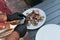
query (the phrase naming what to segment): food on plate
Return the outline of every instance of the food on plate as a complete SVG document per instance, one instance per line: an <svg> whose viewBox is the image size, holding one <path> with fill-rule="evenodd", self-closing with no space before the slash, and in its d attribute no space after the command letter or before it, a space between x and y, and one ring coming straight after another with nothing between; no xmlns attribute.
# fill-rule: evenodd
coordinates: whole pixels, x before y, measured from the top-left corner
<svg viewBox="0 0 60 40"><path fill-rule="evenodd" d="M27 26L28 26L32 23L29 21L26 22L28 23Z"/></svg>
<svg viewBox="0 0 60 40"><path fill-rule="evenodd" d="M37 25L38 23L38 21L34 19L30 22L34 25Z"/></svg>
<svg viewBox="0 0 60 40"><path fill-rule="evenodd" d="M26 17L27 19L27 25L29 26L31 24L35 26L39 24L38 23L44 19L44 16L41 16L40 12L38 11L40 10L34 10L30 13L27 13Z"/></svg>

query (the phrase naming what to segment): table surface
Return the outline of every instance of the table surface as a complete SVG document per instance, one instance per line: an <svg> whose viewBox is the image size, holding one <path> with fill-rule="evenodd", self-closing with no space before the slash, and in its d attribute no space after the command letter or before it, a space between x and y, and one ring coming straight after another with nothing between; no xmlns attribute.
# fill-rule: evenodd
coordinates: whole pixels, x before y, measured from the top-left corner
<svg viewBox="0 0 60 40"><path fill-rule="evenodd" d="M33 7L34 8L39 8L45 11L47 17L46 21L44 25L49 24L56 24L60 25L60 0L45 0L45 1ZM37 34L38 29L36 30L28 30L30 36L30 40L35 40L36 32Z"/></svg>

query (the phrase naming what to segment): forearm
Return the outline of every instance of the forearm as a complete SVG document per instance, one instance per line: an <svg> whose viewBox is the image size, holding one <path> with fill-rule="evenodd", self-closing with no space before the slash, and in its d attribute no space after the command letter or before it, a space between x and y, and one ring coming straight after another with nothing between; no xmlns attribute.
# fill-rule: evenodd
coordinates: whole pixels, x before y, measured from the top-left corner
<svg viewBox="0 0 60 40"><path fill-rule="evenodd" d="M19 38L19 34L18 33L14 31L13 33L6 38L6 40L18 40Z"/></svg>

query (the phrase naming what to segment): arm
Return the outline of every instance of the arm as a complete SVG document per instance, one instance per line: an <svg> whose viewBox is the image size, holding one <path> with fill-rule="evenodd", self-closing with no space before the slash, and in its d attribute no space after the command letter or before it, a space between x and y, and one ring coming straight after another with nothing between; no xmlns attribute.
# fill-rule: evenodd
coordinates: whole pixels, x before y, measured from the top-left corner
<svg viewBox="0 0 60 40"><path fill-rule="evenodd" d="M1 13L0 18L0 22L8 21L19 20L23 19L25 16L22 14L17 12L15 13L14 13L10 15L2 15Z"/></svg>
<svg viewBox="0 0 60 40"><path fill-rule="evenodd" d="M26 18L23 24L20 24L15 27L15 28L13 33L7 37L7 40L17 40L22 37L24 37L25 33L26 34L27 29L27 25ZM19 18L20 20L20 17L24 17L25 16L20 16ZM17 14L16 13L16 15L17 15ZM14 17L14 19L15 19L15 18ZM18 19L18 18L17 17L17 19Z"/></svg>
<svg viewBox="0 0 60 40"><path fill-rule="evenodd" d="M24 37L24 36L26 33L27 29L26 25L26 21L22 24L17 25L15 29L14 28L14 32L10 35L8 36L6 40L17 40L22 37Z"/></svg>
<svg viewBox="0 0 60 40"><path fill-rule="evenodd" d="M10 35L8 36L6 40L18 40L19 38L19 34L15 31Z"/></svg>

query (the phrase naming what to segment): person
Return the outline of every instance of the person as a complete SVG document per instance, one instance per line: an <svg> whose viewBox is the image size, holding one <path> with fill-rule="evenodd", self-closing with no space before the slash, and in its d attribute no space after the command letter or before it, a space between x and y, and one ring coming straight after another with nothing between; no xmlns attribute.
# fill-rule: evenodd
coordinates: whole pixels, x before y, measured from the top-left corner
<svg viewBox="0 0 60 40"><path fill-rule="evenodd" d="M26 34L27 28L26 27L26 23L25 22L22 24L20 24L15 27L17 28L15 28L13 33L8 36L6 40L20 40L18 39L22 37Z"/></svg>
<svg viewBox="0 0 60 40"><path fill-rule="evenodd" d="M24 18L27 18L22 14L21 13L14 13L14 14L10 14L12 13L8 6L6 5L6 1L5 0L0 0L0 22L3 22L4 23L5 21L22 20ZM25 20L23 24L18 24L12 33L12 34L11 34L6 38L6 40L17 40L22 37L26 34L27 28L26 26L28 25L26 24L26 19ZM6 14L6 15L5 15ZM0 24L1 24L1 23Z"/></svg>
<svg viewBox="0 0 60 40"><path fill-rule="evenodd" d="M3 20L2 22L7 21L20 20L24 19L25 17L25 19L24 23L20 24L18 24L14 30L6 39L7 40L17 40L25 35L27 31L27 25L26 16L25 16L22 14L17 12L9 15L3 15L3 19L2 17L0 20L1 21L2 18ZM5 18L4 19L4 17L5 17Z"/></svg>
<svg viewBox="0 0 60 40"><path fill-rule="evenodd" d="M6 15L10 15L12 13L11 9L7 6L7 0L0 0L0 20L2 18L1 15L2 14ZM2 25L6 24L4 22L0 22L0 28L6 28ZM3 21L2 19L1 21Z"/></svg>
<svg viewBox="0 0 60 40"><path fill-rule="evenodd" d="M9 9L9 6L8 8L6 0L0 0L0 15L1 13L4 14L8 15L12 13L11 9Z"/></svg>

